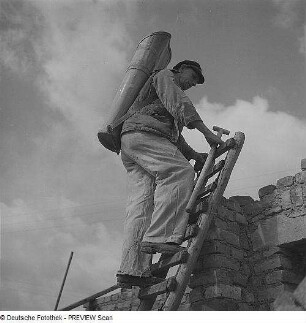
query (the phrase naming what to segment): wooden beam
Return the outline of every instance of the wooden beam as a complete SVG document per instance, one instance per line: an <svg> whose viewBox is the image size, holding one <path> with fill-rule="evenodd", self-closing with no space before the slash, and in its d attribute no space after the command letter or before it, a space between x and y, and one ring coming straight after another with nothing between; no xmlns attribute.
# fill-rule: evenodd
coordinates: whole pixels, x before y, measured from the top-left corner
<svg viewBox="0 0 306 323"><path fill-rule="evenodd" d="M68 311L77 307L83 305L88 302L90 302L93 300L106 294L120 288L117 284L115 285L114 285L109 288L97 293L83 299L70 305L63 308L58 311Z"/></svg>

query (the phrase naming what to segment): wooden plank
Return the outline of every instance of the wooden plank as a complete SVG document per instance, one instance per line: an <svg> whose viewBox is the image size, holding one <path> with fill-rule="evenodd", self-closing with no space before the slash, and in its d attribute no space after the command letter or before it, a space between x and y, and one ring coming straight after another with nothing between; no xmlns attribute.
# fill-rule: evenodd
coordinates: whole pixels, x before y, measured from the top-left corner
<svg viewBox="0 0 306 323"><path fill-rule="evenodd" d="M153 275L154 276L158 277L159 274L170 268L179 264L184 263L187 261L189 255L187 250L184 250L177 253L170 257L166 258L163 260L159 261L156 263L152 265L151 271Z"/></svg>
<svg viewBox="0 0 306 323"><path fill-rule="evenodd" d="M203 243L209 229L212 220L216 212L225 189L227 185L232 171L243 145L245 137L243 133L237 132L234 138L236 142L235 148L230 150L226 157L224 168L220 174L219 183L217 189L212 193L209 206L207 213L201 216L201 221L199 224L200 230L197 236L193 239L191 241L188 251L190 255L187 262L181 265L176 276L177 284L176 290L170 292L164 305L162 310L177 310L180 304L190 278L190 276L200 253Z"/></svg>
<svg viewBox="0 0 306 323"><path fill-rule="evenodd" d="M176 287L176 281L175 277L171 277L169 278L163 282L139 290L138 298L141 299L147 299L154 298L159 295L168 292L173 291Z"/></svg>
<svg viewBox="0 0 306 323"><path fill-rule="evenodd" d="M234 138L230 138L223 144L219 147L217 149L214 156L216 160L216 158L217 158L226 152L235 147L236 143L235 139Z"/></svg>
<svg viewBox="0 0 306 323"><path fill-rule="evenodd" d="M92 301L99 297L100 297L110 292L120 288L117 284L115 285L114 285L109 288L97 293L83 299L70 305L59 310L60 311L68 311L84 304Z"/></svg>

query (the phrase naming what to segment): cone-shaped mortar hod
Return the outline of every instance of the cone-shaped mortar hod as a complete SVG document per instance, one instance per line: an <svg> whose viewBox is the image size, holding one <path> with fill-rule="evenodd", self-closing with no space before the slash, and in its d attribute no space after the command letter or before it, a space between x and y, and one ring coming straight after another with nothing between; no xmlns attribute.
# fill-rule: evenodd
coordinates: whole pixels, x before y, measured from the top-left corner
<svg viewBox="0 0 306 323"><path fill-rule="evenodd" d="M98 135L100 142L108 149L115 151L109 147L113 145L110 134L113 132L117 125L117 121L123 116L124 116L137 97L140 91L151 74L154 70L166 68L171 59L171 55L170 42L171 34L161 31L150 34L138 44L138 46L114 99L111 107L109 120L102 128Z"/></svg>

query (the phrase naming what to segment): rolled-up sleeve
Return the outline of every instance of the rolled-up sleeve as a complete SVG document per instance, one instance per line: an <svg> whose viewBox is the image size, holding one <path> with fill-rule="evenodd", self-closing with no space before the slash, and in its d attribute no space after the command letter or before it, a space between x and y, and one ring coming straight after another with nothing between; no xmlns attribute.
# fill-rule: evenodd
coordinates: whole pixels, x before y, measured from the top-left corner
<svg viewBox="0 0 306 323"><path fill-rule="evenodd" d="M153 78L153 85L159 98L165 107L174 118L181 124L191 129L192 128L191 123L195 121L202 121L201 117L200 117L188 96L175 84L174 79L174 74L169 70L162 70L156 74Z"/></svg>

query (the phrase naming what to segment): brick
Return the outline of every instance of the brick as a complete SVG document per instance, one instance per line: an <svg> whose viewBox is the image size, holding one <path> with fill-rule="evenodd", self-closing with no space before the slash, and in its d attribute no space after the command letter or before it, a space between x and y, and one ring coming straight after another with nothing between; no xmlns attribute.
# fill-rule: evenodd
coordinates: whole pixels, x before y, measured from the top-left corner
<svg viewBox="0 0 306 323"><path fill-rule="evenodd" d="M239 311L253 311L255 310L253 305L248 304L244 303L240 303L238 304L239 308Z"/></svg>
<svg viewBox="0 0 306 323"><path fill-rule="evenodd" d="M190 279L189 287L194 288L198 286L206 286L213 285L219 282L230 284L232 283L232 280L230 276L226 274L229 271L225 271L225 274L222 274L222 269L217 269L213 270L210 270L206 272L197 274L194 274Z"/></svg>
<svg viewBox="0 0 306 323"><path fill-rule="evenodd" d="M259 301L273 301L285 291L289 291L290 292L292 291L292 287L288 285L279 285L281 286L271 287L264 290L258 291L257 292L257 296Z"/></svg>
<svg viewBox="0 0 306 323"><path fill-rule="evenodd" d="M251 240L254 252L255 251L256 251L267 246L274 245L276 245L278 240L278 235L277 220L274 216L273 218L263 221L258 224L257 230L251 234Z"/></svg>
<svg viewBox="0 0 306 323"><path fill-rule="evenodd" d="M210 308L211 308L216 311L236 311L239 309L237 301L233 299L229 299L211 298L213 299L206 300L205 305Z"/></svg>
<svg viewBox="0 0 306 323"><path fill-rule="evenodd" d="M195 302L203 300L204 295L204 291L202 286L201 286L194 288L190 293L189 298L191 303L195 303Z"/></svg>
<svg viewBox="0 0 306 323"><path fill-rule="evenodd" d="M207 240L203 242L202 248L200 254L203 255L215 253L220 253L227 254L228 250L228 245L217 240Z"/></svg>
<svg viewBox="0 0 306 323"><path fill-rule="evenodd" d="M296 174L295 177L295 182L299 184L303 184L306 183L306 170L303 170L303 171Z"/></svg>
<svg viewBox="0 0 306 323"><path fill-rule="evenodd" d="M247 303L253 303L255 302L255 298L253 293L244 288L243 287L241 294L242 299Z"/></svg>
<svg viewBox="0 0 306 323"><path fill-rule="evenodd" d="M239 237L241 247L244 249L249 250L250 248L250 244L247 236L246 233L242 233Z"/></svg>
<svg viewBox="0 0 306 323"><path fill-rule="evenodd" d="M292 262L282 255L277 254L272 257L264 261L254 265L254 269L255 273L259 273L267 271L276 269L277 268L283 268L292 269L293 265L292 267Z"/></svg>
<svg viewBox="0 0 306 323"><path fill-rule="evenodd" d="M220 254L220 253L225 255L234 257L235 259L242 260L244 257L244 251L231 245L227 244L223 241L215 240L208 240L210 241L205 241L202 247L200 254L203 255L216 254Z"/></svg>
<svg viewBox="0 0 306 323"><path fill-rule="evenodd" d="M306 238L306 216L291 217L287 217L285 214L281 214L276 217L277 219L277 227L278 241L278 245L287 244L287 243L304 241Z"/></svg>
<svg viewBox="0 0 306 323"><path fill-rule="evenodd" d="M302 193L303 191L301 186L295 186L297 187L293 187L290 189L291 203L298 207L303 205L303 198Z"/></svg>
<svg viewBox="0 0 306 323"><path fill-rule="evenodd" d="M276 186L277 184L277 188L288 187L294 184L294 176L287 176L285 177L284 177L278 180Z"/></svg>
<svg viewBox="0 0 306 323"><path fill-rule="evenodd" d="M276 186L274 185L269 185L264 187L263 187L259 189L258 194L260 199L262 199L263 196L268 195L272 193L273 193L276 188Z"/></svg>
<svg viewBox="0 0 306 323"><path fill-rule="evenodd" d="M178 311L189 311L190 310L190 306L192 305L189 304L183 304L179 306Z"/></svg>
<svg viewBox="0 0 306 323"><path fill-rule="evenodd" d="M246 218L243 214L239 213L236 213L235 218L236 221L241 224L247 225L248 223L247 219Z"/></svg>
<svg viewBox="0 0 306 323"><path fill-rule="evenodd" d="M302 278L300 275L298 275L293 272L286 270L277 270L267 274L266 279L267 284L273 284L281 282L287 283L294 284L298 285Z"/></svg>
<svg viewBox="0 0 306 323"><path fill-rule="evenodd" d="M262 311L269 311L270 309L270 308L269 304L259 304L259 307L258 305L257 310Z"/></svg>
<svg viewBox="0 0 306 323"><path fill-rule="evenodd" d="M211 230L207 238L209 240L222 240L227 242L228 243L239 247L240 245L239 241L239 237L235 234L226 230L221 230L223 229L216 228L215 230Z"/></svg>
<svg viewBox="0 0 306 323"><path fill-rule="evenodd" d="M214 309L210 308L208 310L208 305L207 307L206 302L204 299L201 300L190 304L190 311L211 311Z"/></svg>
<svg viewBox="0 0 306 323"><path fill-rule="evenodd" d="M237 212L242 212L242 210L238 202L234 200L228 200L226 204L226 207L231 210Z"/></svg>
<svg viewBox="0 0 306 323"><path fill-rule="evenodd" d="M111 311L116 310L116 305L115 304L112 304L105 306L103 310L106 311Z"/></svg>
<svg viewBox="0 0 306 323"><path fill-rule="evenodd" d="M296 208L298 209L291 210L291 211L288 215L289 218L304 217L306 214L306 209L302 208Z"/></svg>
<svg viewBox="0 0 306 323"><path fill-rule="evenodd" d="M279 247L275 246L271 246L273 247L270 247L262 252L263 256L263 257L267 258L275 254L280 253L284 253L283 249Z"/></svg>
<svg viewBox="0 0 306 323"><path fill-rule="evenodd" d="M248 276L244 274L240 271L233 270L221 268L210 270L200 273L193 274L190 280L189 287L194 288L198 286L206 286L213 285L218 283L222 283L224 284L245 286L248 280Z"/></svg>
<svg viewBox="0 0 306 323"><path fill-rule="evenodd" d="M265 286L265 276L263 275L255 275L253 276L252 276L250 280L251 280L252 286L257 289L263 287L261 286Z"/></svg>
<svg viewBox="0 0 306 323"><path fill-rule="evenodd" d="M243 250L232 247L229 247L229 250L228 255L233 257L234 258L238 260L243 260L244 258L244 252Z"/></svg>
<svg viewBox="0 0 306 323"><path fill-rule="evenodd" d="M303 197L303 201L306 202L306 185L304 185L302 186L302 190L303 192L302 191Z"/></svg>
<svg viewBox="0 0 306 323"><path fill-rule="evenodd" d="M219 206L221 207L218 207L218 215L219 217L228 221L234 221L235 217L234 218L235 212L232 211L223 206Z"/></svg>
<svg viewBox="0 0 306 323"><path fill-rule="evenodd" d="M253 217L250 221L252 224L256 224L261 221L261 220L265 218L265 217L264 213L262 213L258 215Z"/></svg>
<svg viewBox="0 0 306 323"><path fill-rule="evenodd" d="M252 204L254 202L253 198L252 198L249 196L233 196L229 198L230 201L234 201L238 203L239 205L243 207L244 206L248 204Z"/></svg>
<svg viewBox="0 0 306 323"><path fill-rule="evenodd" d="M206 299L222 297L238 300L242 299L241 298L241 289L240 287L222 284L217 284L219 285L210 286L205 289L205 291L204 295Z"/></svg>
<svg viewBox="0 0 306 323"><path fill-rule="evenodd" d="M214 223L216 227L224 230L228 230L228 225L226 221L221 220L221 219L216 217L214 220Z"/></svg>
<svg viewBox="0 0 306 323"><path fill-rule="evenodd" d="M240 268L240 262L232 258L229 258L221 254L214 254L204 258L203 263L203 269L214 268L221 268L219 267L227 268L235 270L239 270Z"/></svg>
<svg viewBox="0 0 306 323"><path fill-rule="evenodd" d="M295 298L302 307L306 310L306 276L300 283L296 289L293 294Z"/></svg>
<svg viewBox="0 0 306 323"><path fill-rule="evenodd" d="M111 296L111 301L117 301L119 298L119 294L117 293L112 295Z"/></svg>
<svg viewBox="0 0 306 323"><path fill-rule="evenodd" d="M232 279L234 284L237 285L242 286L246 286L248 282L248 277L250 276L246 274L242 271L236 272L238 271L233 271L231 274Z"/></svg>
<svg viewBox="0 0 306 323"><path fill-rule="evenodd" d="M272 305L273 310L278 311L299 311L304 310L296 304L293 294L291 292L287 292L285 291L278 296Z"/></svg>
<svg viewBox="0 0 306 323"><path fill-rule="evenodd" d="M234 222L229 222L228 225L228 231L229 231L238 235L239 235L241 230L240 231L240 227L238 223Z"/></svg>
<svg viewBox="0 0 306 323"><path fill-rule="evenodd" d="M241 266L241 270L240 268L242 274L248 276L250 276L251 272L250 268L248 264L242 264Z"/></svg>
<svg viewBox="0 0 306 323"><path fill-rule="evenodd" d="M283 210L281 206L275 206L277 207L273 207L268 209L264 211L264 214L266 217L274 215L279 213Z"/></svg>
<svg viewBox="0 0 306 323"><path fill-rule="evenodd" d="M288 190L281 191L280 193L280 197L281 205L284 210L289 209L292 207L291 199L290 190L286 189Z"/></svg>

